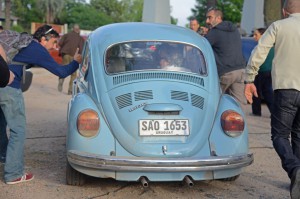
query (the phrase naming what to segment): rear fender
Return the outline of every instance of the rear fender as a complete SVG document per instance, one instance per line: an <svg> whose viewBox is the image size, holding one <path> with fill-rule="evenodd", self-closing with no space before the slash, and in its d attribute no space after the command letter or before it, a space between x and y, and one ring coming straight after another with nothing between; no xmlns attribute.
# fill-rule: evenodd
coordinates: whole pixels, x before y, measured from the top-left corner
<svg viewBox="0 0 300 199"><path fill-rule="evenodd" d="M108 127L106 122L94 101L86 94L80 93L71 100L69 104L68 119L68 123L67 146L67 150L77 150L85 152L103 155L109 155L115 151L115 140L111 133L110 129ZM87 109L91 109L97 112L99 117L100 123L100 127L97 135L93 137L85 137L81 135L78 131L77 126L77 119L80 113Z"/></svg>
<svg viewBox="0 0 300 199"><path fill-rule="evenodd" d="M232 155L239 153L248 153L248 130L245 116L239 104L234 98L230 96L225 94L226 95L222 95L219 105L215 121L213 127L212 132L209 139L212 153L219 156ZM225 134L222 128L221 123L221 117L222 113L227 110L233 110L237 112L243 116L245 124L244 130L242 134L240 136L236 137L231 137Z"/></svg>

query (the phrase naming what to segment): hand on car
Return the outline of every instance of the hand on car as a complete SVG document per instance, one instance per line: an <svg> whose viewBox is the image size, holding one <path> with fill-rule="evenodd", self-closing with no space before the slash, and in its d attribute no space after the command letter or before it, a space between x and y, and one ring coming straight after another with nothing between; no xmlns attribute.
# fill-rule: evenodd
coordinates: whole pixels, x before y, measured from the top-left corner
<svg viewBox="0 0 300 199"><path fill-rule="evenodd" d="M79 48L77 48L74 56L73 59L79 63L79 65L82 61L82 57L80 53L79 55Z"/></svg>
<svg viewBox="0 0 300 199"><path fill-rule="evenodd" d="M244 93L247 100L251 105L253 102L253 98L252 100L253 95L256 97L258 97L257 91L255 86L254 83L250 83L252 84L245 84L245 86Z"/></svg>

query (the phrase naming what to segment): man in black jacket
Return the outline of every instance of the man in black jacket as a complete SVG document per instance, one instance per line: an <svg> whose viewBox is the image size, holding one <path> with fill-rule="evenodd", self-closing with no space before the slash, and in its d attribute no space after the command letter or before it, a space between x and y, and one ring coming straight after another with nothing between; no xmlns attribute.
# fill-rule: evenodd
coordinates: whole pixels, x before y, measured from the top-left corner
<svg viewBox="0 0 300 199"><path fill-rule="evenodd" d="M242 105L248 104L244 95L244 76L246 63L243 56L242 51L242 45L241 41L240 34L237 28L232 22L228 21L223 21L223 14L221 10L214 8L208 10L206 17L206 24L211 28L205 36L211 45L215 56L222 92L231 95L237 99L240 103Z"/></svg>

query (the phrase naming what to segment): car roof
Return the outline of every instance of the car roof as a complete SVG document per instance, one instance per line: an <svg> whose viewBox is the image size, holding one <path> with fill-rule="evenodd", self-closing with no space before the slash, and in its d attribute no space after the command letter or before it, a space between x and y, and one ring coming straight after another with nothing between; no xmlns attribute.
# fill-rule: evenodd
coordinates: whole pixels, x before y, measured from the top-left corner
<svg viewBox="0 0 300 199"><path fill-rule="evenodd" d="M193 31L187 28L182 27L174 25L161 24L155 23L133 22L129 22L125 23L116 23L100 27L91 33L88 39L94 43L100 44L105 46L109 46L116 43L127 41L138 40L136 41L143 40L157 40L176 41L180 42L189 43L201 46L201 43L205 43L206 39Z"/></svg>

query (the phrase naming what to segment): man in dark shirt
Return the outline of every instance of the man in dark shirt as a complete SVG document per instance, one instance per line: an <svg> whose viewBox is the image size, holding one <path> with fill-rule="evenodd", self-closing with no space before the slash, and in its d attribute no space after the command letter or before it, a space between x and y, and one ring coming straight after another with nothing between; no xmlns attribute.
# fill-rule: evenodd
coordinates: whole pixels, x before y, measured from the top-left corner
<svg viewBox="0 0 300 199"><path fill-rule="evenodd" d="M215 56L222 92L233 96L239 101L241 105L247 104L246 99L244 95L244 76L246 63L243 56L242 51L242 47L241 38L238 30L236 26L231 22L227 21L223 21L223 14L221 10L214 8L209 9L206 15L206 22L210 29L205 36L211 45Z"/></svg>
<svg viewBox="0 0 300 199"><path fill-rule="evenodd" d="M63 35L58 44L60 48L60 53L62 56L63 60L63 64L67 64L71 62L75 53L77 48L79 48L79 53L81 53L83 48L84 43L84 39L80 36L80 29L79 25L75 24L73 27L73 31L70 32L64 35ZM72 90L73 82L77 76L77 72L75 70L75 72L71 74L70 79L68 91L68 95L72 94ZM63 85L64 79L64 78L59 78L58 89L61 93Z"/></svg>

